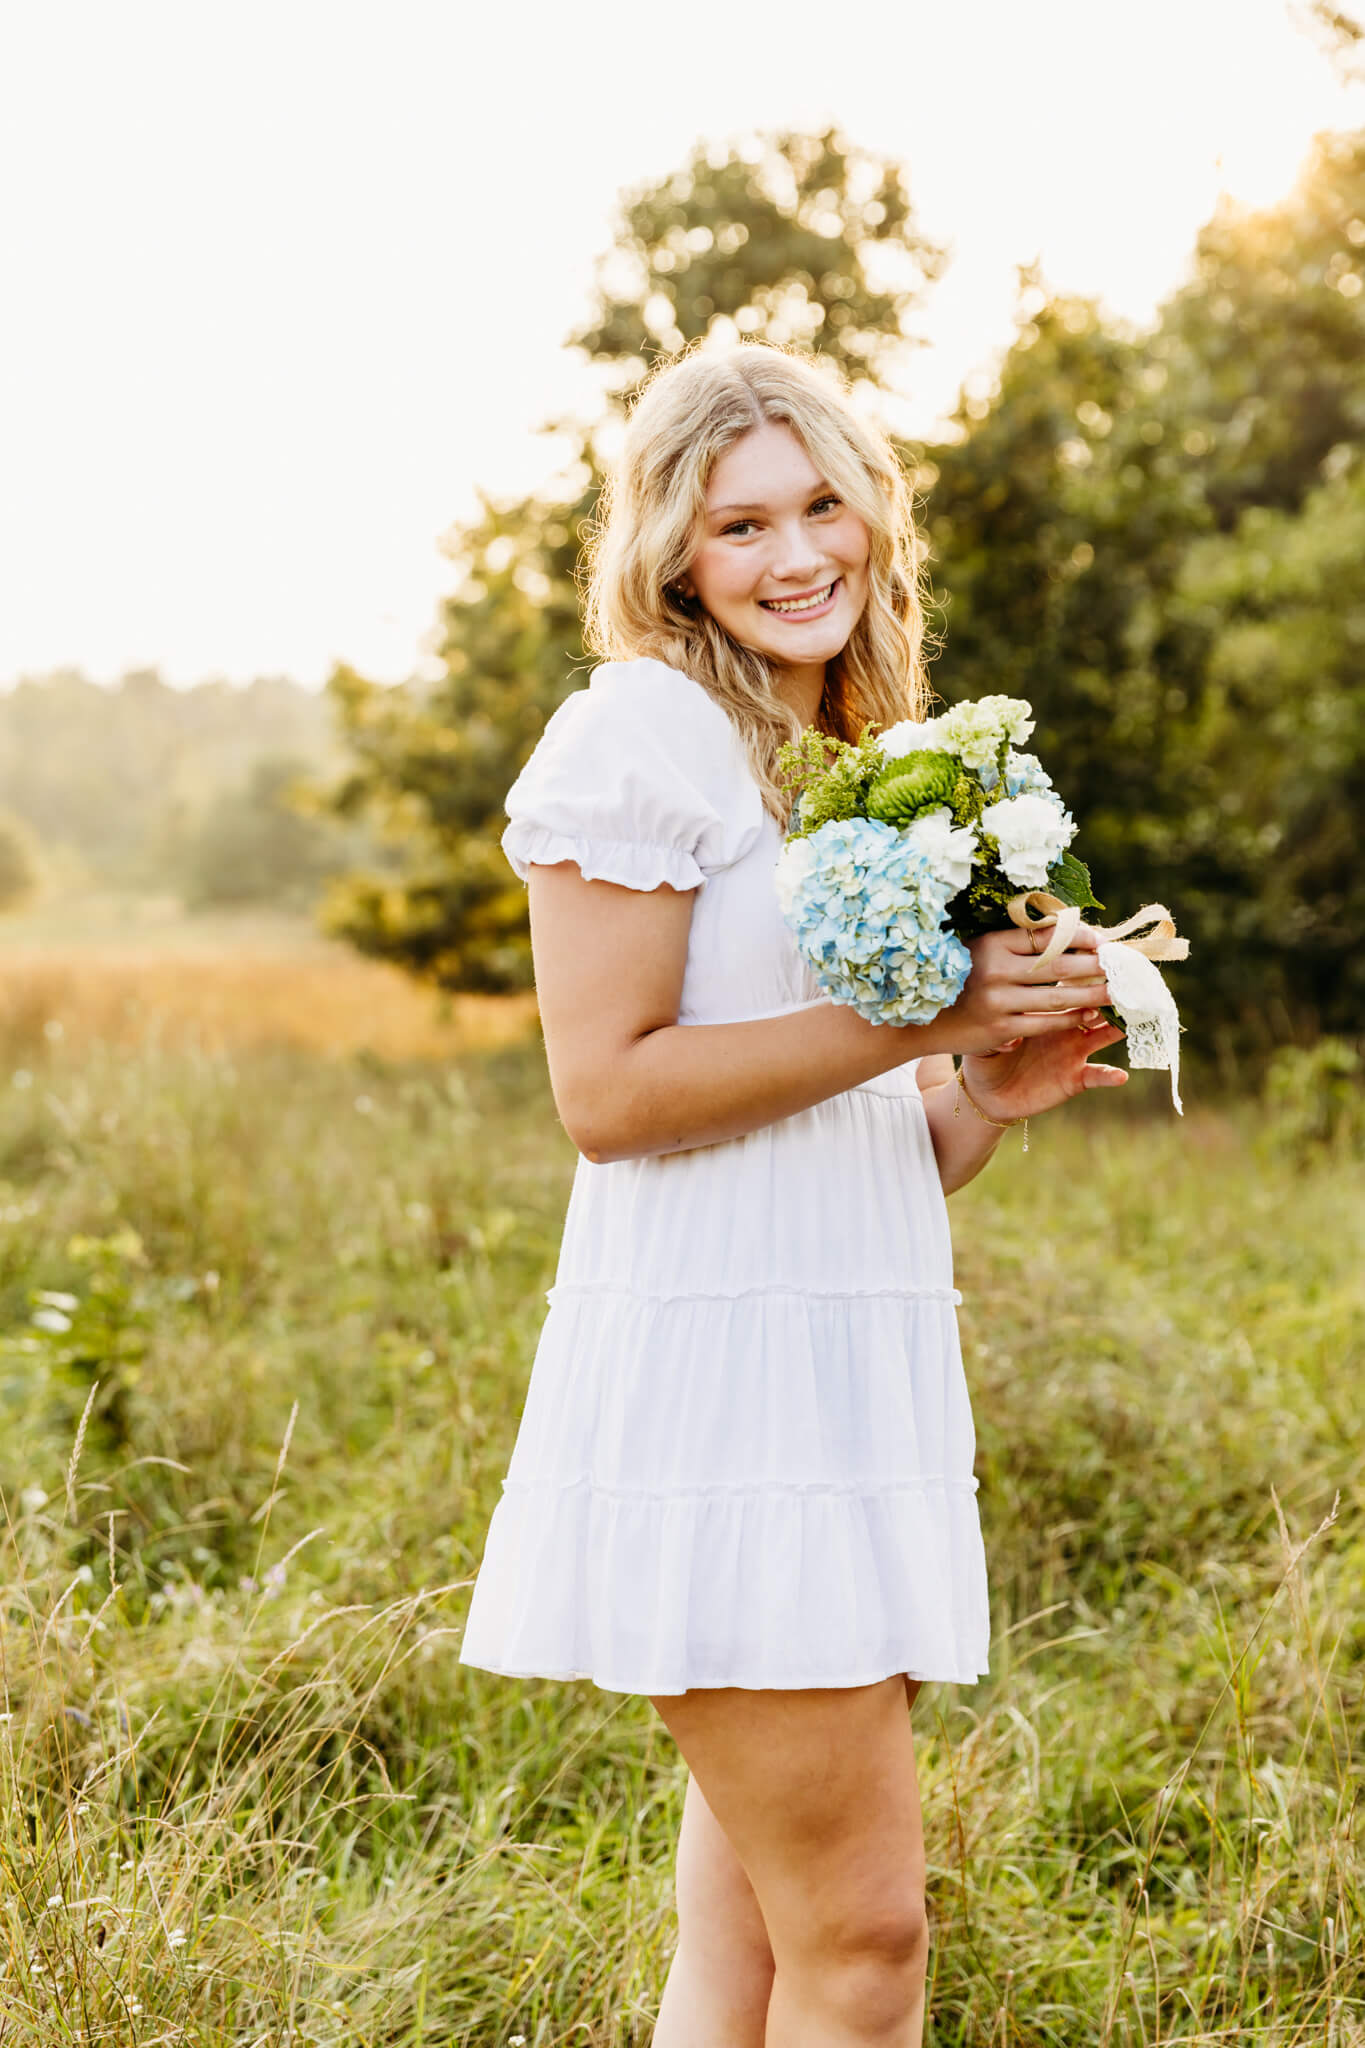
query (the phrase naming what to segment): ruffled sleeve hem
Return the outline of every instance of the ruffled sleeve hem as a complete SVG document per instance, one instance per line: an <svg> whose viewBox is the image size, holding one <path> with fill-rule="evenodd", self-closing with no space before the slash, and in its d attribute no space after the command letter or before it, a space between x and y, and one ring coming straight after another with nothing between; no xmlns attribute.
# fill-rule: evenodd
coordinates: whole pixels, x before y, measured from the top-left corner
<svg viewBox="0 0 1365 2048"><path fill-rule="evenodd" d="M566 861L576 862L585 879L603 879L637 890L650 891L665 883L680 891L704 886L708 877L692 855L678 846L640 841L569 835L519 820L508 825L501 838L502 850L519 878L525 882L530 863L551 865Z"/></svg>

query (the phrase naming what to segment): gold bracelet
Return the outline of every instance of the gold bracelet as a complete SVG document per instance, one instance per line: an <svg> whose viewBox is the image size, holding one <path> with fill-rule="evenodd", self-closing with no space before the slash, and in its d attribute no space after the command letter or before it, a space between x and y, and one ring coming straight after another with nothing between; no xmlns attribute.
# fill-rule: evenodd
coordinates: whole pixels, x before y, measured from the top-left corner
<svg viewBox="0 0 1365 2048"><path fill-rule="evenodd" d="M1002 1131L1023 1122L1023 1141L1022 1150L1025 1154L1029 1150L1028 1137L1029 1116L1001 1122L988 1116L974 1101L966 1087L961 1065L955 1068L957 1089L953 1113L956 1118L960 1113L961 1100L964 1096L979 1119Z"/></svg>

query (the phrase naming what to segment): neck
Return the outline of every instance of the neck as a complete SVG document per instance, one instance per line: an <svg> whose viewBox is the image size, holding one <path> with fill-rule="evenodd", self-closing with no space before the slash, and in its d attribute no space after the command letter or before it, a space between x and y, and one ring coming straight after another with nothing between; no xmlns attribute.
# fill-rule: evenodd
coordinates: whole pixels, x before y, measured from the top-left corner
<svg viewBox="0 0 1365 2048"><path fill-rule="evenodd" d="M797 712L804 728L817 725L826 679L824 663L798 671L788 670L774 673L773 682L774 691Z"/></svg>

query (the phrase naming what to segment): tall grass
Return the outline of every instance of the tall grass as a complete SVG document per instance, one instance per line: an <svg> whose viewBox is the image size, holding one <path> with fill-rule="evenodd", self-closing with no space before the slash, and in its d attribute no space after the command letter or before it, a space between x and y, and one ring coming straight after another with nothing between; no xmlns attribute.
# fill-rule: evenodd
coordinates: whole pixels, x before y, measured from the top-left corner
<svg viewBox="0 0 1365 2048"><path fill-rule="evenodd" d="M459 1623L508 1453L553 1269L573 1153L556 1125L535 1043L422 1059L46 1032L40 1001L0 1068L0 2043L587 2044L646 2044L673 1941L671 1862L684 1778L648 1702L579 1685L506 1681L457 1666ZM1010 1149L952 1204L995 1615L991 1678L976 1688L927 1687L915 1710L935 1923L931 2039L938 2048L1365 2042L1360 1796L1365 1658L1359 1168L1338 1156L1302 1172L1261 1146L1254 1114L1134 1115L1132 1106L1089 1100L1039 1126L1027 1158Z"/></svg>
<svg viewBox="0 0 1365 2048"><path fill-rule="evenodd" d="M236 1051L287 1046L330 1054L370 1051L386 1058L451 1058L470 1048L515 1042L535 1028L534 996L437 995L392 966L325 939L302 918L248 912L190 918L155 900L79 898L47 905L0 928L0 1060L46 1038L78 1049L99 1044Z"/></svg>

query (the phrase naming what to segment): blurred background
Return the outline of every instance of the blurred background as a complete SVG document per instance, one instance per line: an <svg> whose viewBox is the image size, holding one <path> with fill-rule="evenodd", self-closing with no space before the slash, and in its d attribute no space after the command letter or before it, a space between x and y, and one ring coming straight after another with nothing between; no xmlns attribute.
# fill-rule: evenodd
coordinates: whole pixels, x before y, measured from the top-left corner
<svg viewBox="0 0 1365 2048"><path fill-rule="evenodd" d="M515 1682L456 1665L461 1618L516 1429L577 1156L555 1118L536 1023L523 889L499 852L503 796L557 703L588 680L575 585L581 538L633 388L652 361L698 336L771 336L834 356L903 451L930 551L939 696L1022 695L1110 917L1161 899L1187 935L1183 1119L1159 1075L1079 1100L952 1199L992 1596L992 1676L915 1707L933 1906L934 2048L1365 2044L1365 1450L1360 1433L1365 1185L1365 8L1322 0L911 0L472 9L456 0L55 0L0 4L0 1700L0 2038L22 2042L644 2048L676 1933L670 1884L684 1773L644 1703L576 1681Z"/></svg>
<svg viewBox="0 0 1365 2048"><path fill-rule="evenodd" d="M240 10L227 20L157 5L13 13L6 24L3 259L11 306L0 407L0 898L9 953L79 956L90 1002L121 947L184 959L180 976L139 980L161 1010L227 1003L224 949L258 956L278 1022L291 958L312 988L330 961L345 1016L366 987L401 1040L400 1011L425 1044L432 1011L405 976L446 992L445 1017L498 1014L480 999L529 986L524 897L497 848L502 796L556 702L587 678L572 575L629 391L652 359L701 334L777 336L835 356L895 434L917 482L937 598L934 688L946 699L995 690L1026 696L1107 906L1168 901L1196 948L1187 991L1190 1049L1241 1086L1278 1045L1355 1032L1365 991L1365 885L1353 854L1362 799L1365 480L1365 147L1359 22L1321 0L1151 5L1140 37L1117 6L911 8L867 2L850 37L705 6L640 40L625 6L596 8L589 34L546 19L531 50L443 5L400 6L379 35L365 9ZM358 980L362 958L403 972Z"/></svg>

